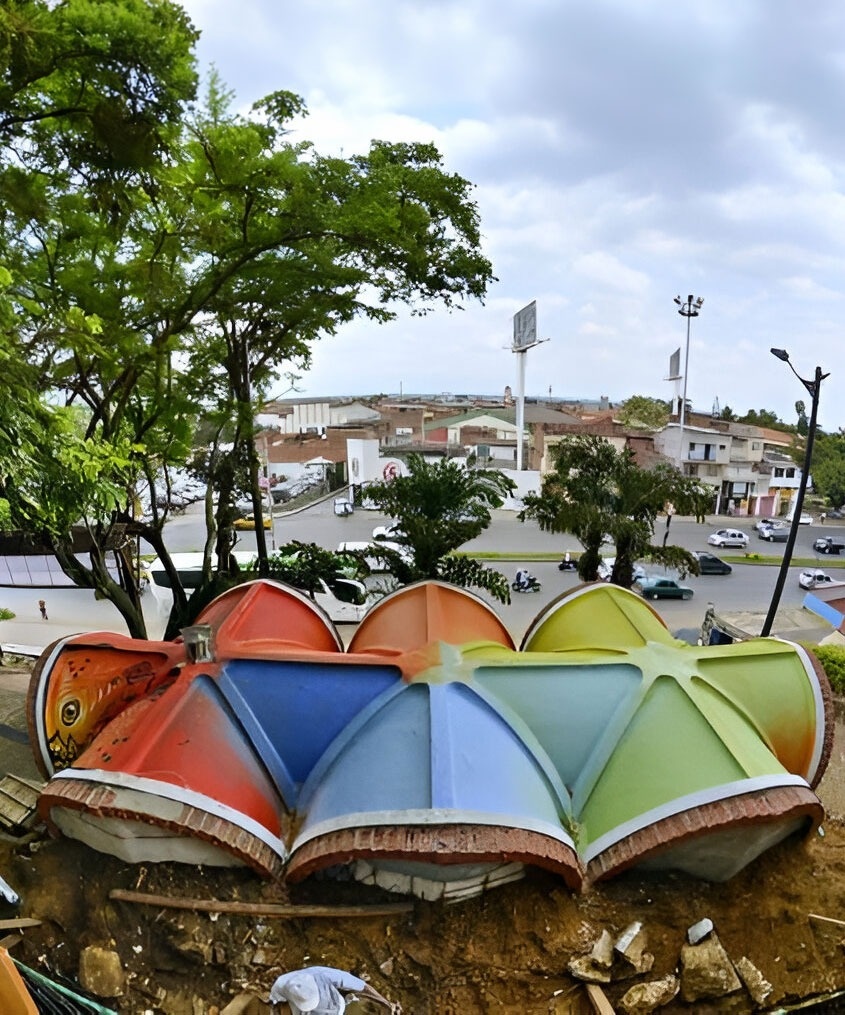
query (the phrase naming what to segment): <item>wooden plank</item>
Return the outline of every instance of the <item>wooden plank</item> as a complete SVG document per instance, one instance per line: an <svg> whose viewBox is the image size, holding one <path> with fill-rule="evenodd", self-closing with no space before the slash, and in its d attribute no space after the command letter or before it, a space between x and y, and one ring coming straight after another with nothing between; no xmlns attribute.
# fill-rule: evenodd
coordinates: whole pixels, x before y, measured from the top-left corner
<svg viewBox="0 0 845 1015"><path fill-rule="evenodd" d="M615 1015L615 1011L601 987L596 984L589 983L585 985L588 998L596 1015Z"/></svg>
<svg viewBox="0 0 845 1015"><path fill-rule="evenodd" d="M845 920L828 917L812 913L808 913L808 918L830 923L840 926L845 926Z"/></svg>
<svg viewBox="0 0 845 1015"><path fill-rule="evenodd" d="M11 918L9 919L0 919L0 930L10 930L41 926L42 920L31 918Z"/></svg>
<svg viewBox="0 0 845 1015"><path fill-rule="evenodd" d="M415 905L411 902L364 905L297 905L239 902L175 897L117 889L112 889L108 895L111 899L161 907L209 912L239 914L282 918L323 917L360 917L389 916L413 911Z"/></svg>

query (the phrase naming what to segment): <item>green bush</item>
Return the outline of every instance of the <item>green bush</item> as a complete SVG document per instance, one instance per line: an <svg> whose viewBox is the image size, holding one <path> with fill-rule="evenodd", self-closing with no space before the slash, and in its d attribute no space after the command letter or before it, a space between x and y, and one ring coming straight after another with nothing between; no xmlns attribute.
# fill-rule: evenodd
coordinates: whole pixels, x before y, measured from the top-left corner
<svg viewBox="0 0 845 1015"><path fill-rule="evenodd" d="M833 645L807 645L806 647L816 656L822 665L828 678L834 693L845 694L845 646Z"/></svg>

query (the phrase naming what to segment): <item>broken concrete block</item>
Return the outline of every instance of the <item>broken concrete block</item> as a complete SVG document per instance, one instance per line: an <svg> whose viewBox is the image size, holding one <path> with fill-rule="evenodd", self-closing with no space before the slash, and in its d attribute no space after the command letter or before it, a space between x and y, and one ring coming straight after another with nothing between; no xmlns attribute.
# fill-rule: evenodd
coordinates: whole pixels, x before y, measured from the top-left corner
<svg viewBox="0 0 845 1015"><path fill-rule="evenodd" d="M596 966L609 969L612 966L614 957L613 950L614 946L612 936L608 930L604 929L599 937L595 942L590 953L590 958Z"/></svg>
<svg viewBox="0 0 845 1015"><path fill-rule="evenodd" d="M637 921L629 925L626 929L617 939L614 946L615 952L624 959L628 969L620 974L622 979L627 976L649 972L653 967L655 957L644 950L647 944L647 934L641 923Z"/></svg>
<svg viewBox="0 0 845 1015"><path fill-rule="evenodd" d="M681 997L688 1002L711 998L719 998L741 990L742 986L731 961L716 934L713 933L697 945L683 944L681 951Z"/></svg>
<svg viewBox="0 0 845 1015"><path fill-rule="evenodd" d="M571 959L567 966L569 973L574 977L585 982L600 983L611 983L611 974L609 968L597 965L590 955L585 956L577 956Z"/></svg>
<svg viewBox="0 0 845 1015"><path fill-rule="evenodd" d="M620 1009L627 1015L648 1015L655 1010L668 1004L679 992L680 984L679 978L671 974L660 979L635 985L628 990L619 1001Z"/></svg>
<svg viewBox="0 0 845 1015"><path fill-rule="evenodd" d="M760 971L747 957L743 956L735 965L736 970L750 995L758 1006L762 1006L767 1000L773 989L773 985L766 980Z"/></svg>
<svg viewBox="0 0 845 1015"><path fill-rule="evenodd" d="M121 996L124 992L125 982L125 973L118 953L110 949L90 945L81 952L79 962L79 982L84 989L98 997L109 998Z"/></svg>
<svg viewBox="0 0 845 1015"><path fill-rule="evenodd" d="M714 929L713 921L708 918L704 918L689 928L687 932L687 940L690 945L695 945L699 943L712 933Z"/></svg>

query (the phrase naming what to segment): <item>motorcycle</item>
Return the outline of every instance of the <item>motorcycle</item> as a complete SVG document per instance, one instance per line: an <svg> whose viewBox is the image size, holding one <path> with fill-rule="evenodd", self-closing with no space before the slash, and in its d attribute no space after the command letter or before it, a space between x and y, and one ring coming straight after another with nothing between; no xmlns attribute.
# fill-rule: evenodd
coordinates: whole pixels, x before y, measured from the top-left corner
<svg viewBox="0 0 845 1015"><path fill-rule="evenodd" d="M577 570L577 562L568 557L564 557L558 564L558 569L562 571L573 571Z"/></svg>
<svg viewBox="0 0 845 1015"><path fill-rule="evenodd" d="M527 573L520 579L518 578L513 581L511 585L512 590L516 592L539 592L541 589L541 583L532 575Z"/></svg>

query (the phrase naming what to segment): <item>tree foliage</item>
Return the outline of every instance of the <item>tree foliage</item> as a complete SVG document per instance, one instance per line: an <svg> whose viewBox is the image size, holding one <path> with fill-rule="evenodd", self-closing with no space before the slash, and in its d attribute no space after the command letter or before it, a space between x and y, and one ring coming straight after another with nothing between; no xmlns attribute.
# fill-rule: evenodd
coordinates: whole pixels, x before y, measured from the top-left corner
<svg viewBox="0 0 845 1015"><path fill-rule="evenodd" d="M701 517L712 503L712 490L696 480L684 476L674 467L662 463L649 470L639 467L630 448L617 449L606 439L590 435L566 437L555 447L555 467L543 479L540 493L526 495L520 519L535 519L543 530L553 532L570 532L578 538L585 550L578 559L579 576L586 581L596 580L602 544L609 541L616 545L615 560L611 581L627 587L632 583L634 562L645 558L697 573L697 561L686 551L674 546L654 546L651 542L656 517L671 504L676 511Z"/></svg>
<svg viewBox="0 0 845 1015"><path fill-rule="evenodd" d="M300 98L282 90L259 102L248 118L231 111L231 97L212 75L204 107L188 111L185 101L193 94L195 33L180 8L166 0L18 0L0 12L0 81L8 110L0 122L0 288L0 355L10 389L50 393L50 403L28 404L45 437L31 444L31 471L49 475L60 428L42 420L60 402L76 411L82 426L77 451L91 453L90 463L72 458L80 476L93 467L107 488L122 487L122 501L105 506L81 498L81 484L70 482L62 495L62 515L84 517L97 538L117 521L166 558L167 472L185 463L202 438L209 484L206 551L225 568L234 540L234 501L245 486L253 492L256 518L262 511L253 421L256 406L282 373L308 366L311 345L359 316L385 324L405 305L417 313L482 296L494 275L480 248L479 220L470 182L446 171L434 146L375 141L367 153L346 158L322 157L309 143L289 141L288 122L305 111ZM44 526L28 505L28 481L20 470L7 470L7 496L15 525ZM140 607L105 578L102 593L118 603L133 634L144 632ZM192 619L187 597L177 582L173 609L180 622ZM136 476L147 486L148 514L134 511ZM107 475L94 453L95 447L111 448L113 471ZM267 551L260 522L256 530L261 568L267 570Z"/></svg>
<svg viewBox="0 0 845 1015"><path fill-rule="evenodd" d="M625 426L633 429L655 431L662 429L668 421L670 416L669 407L665 401L647 396L635 395L624 401L617 415L618 420Z"/></svg>
<svg viewBox="0 0 845 1015"><path fill-rule="evenodd" d="M834 434L817 433L814 444L811 469L814 491L825 498L835 507L845 504L845 433L841 431Z"/></svg>
<svg viewBox="0 0 845 1015"><path fill-rule="evenodd" d="M474 561L451 557L452 552L484 531L491 523L491 509L501 506L514 487L513 481L497 470L469 470L457 462L444 458L430 463L418 454L410 454L407 461L408 474L366 486L365 497L395 521L399 533L391 539L409 549L411 562L396 561L397 577L403 582L426 579L440 579L464 586L482 588L503 602L509 601L508 581L505 576Z"/></svg>

